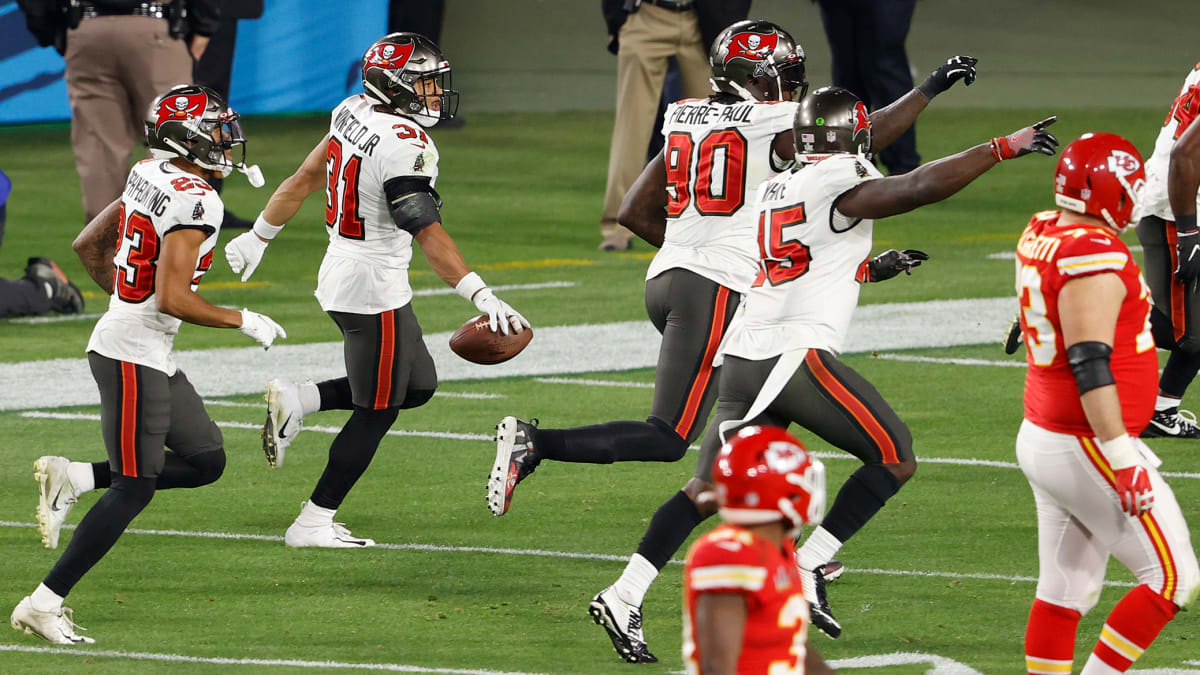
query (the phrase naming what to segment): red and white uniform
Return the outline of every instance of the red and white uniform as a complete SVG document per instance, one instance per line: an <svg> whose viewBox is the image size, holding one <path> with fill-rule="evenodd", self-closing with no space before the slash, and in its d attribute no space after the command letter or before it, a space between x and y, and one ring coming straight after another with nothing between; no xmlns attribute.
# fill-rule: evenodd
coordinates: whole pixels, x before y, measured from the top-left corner
<svg viewBox="0 0 1200 675"><path fill-rule="evenodd" d="M745 596L747 612L737 670L738 675L802 675L805 671L807 632L810 621L791 542L786 540L781 547L736 525L723 524L696 541L688 553L684 574L685 601L683 635L683 658L688 675L699 675L703 645L696 644L694 628L698 596L707 593L735 593Z"/></svg>
<svg viewBox="0 0 1200 675"><path fill-rule="evenodd" d="M1168 221L1175 221L1170 207L1167 181L1171 151L1179 138L1200 114L1200 63L1187 76L1168 113L1155 143L1153 154L1145 163L1146 181L1139 203L1139 211L1135 218L1153 215ZM1200 206L1200 194L1196 203Z"/></svg>
<svg viewBox="0 0 1200 675"><path fill-rule="evenodd" d="M180 319L158 311L155 298L155 278L165 235L180 229L197 229L207 234L198 252L191 288L195 292L201 279L211 266L224 211L222 199L205 180L162 159L147 159L136 164L130 172L123 194L119 213L121 234L114 257L114 287L108 310L96 323L86 350L116 360L139 364L173 376L177 369L172 353L174 337L182 323Z"/></svg>
<svg viewBox="0 0 1200 675"><path fill-rule="evenodd" d="M1021 305L1021 326L1027 350L1028 368L1025 389L1025 416L1015 444L1020 467L1031 484L1037 505L1040 573L1036 597L1046 602L1086 613L1098 600L1109 556L1116 556L1141 582L1181 607L1187 604L1200 587L1200 571L1190 541L1188 528L1173 493L1157 471L1158 459L1137 437L1151 417L1157 390L1157 361L1149 321L1149 292L1126 245L1106 228L1059 225L1060 211L1036 213L1020 238L1017 253L1017 288ZM1140 452L1154 491L1154 506L1140 517L1130 517L1121 509L1112 468L1100 449L1085 415L1061 333L1058 300L1062 286L1071 280L1097 274L1117 274L1126 290L1117 321L1110 364L1122 406L1125 426Z"/></svg>
<svg viewBox="0 0 1200 675"><path fill-rule="evenodd" d="M797 102L739 101L735 103L719 103L707 98L683 100L669 105L664 117L663 132L669 198L664 243L647 270L647 281L672 268L684 268L741 294L749 288L756 272L758 256L753 243L757 214L753 207L754 191L760 184L788 167L773 155L772 145L777 134L791 130Z"/></svg>
<svg viewBox="0 0 1200 675"><path fill-rule="evenodd" d="M315 294L323 310L363 314L376 314L404 306L413 298L408 276L413 236L396 226L391 216L384 185L393 178L412 178L426 180L434 187L438 174L439 153L432 140L415 120L378 110L376 102L359 93L346 99L331 113L330 138L327 154L326 221L330 242L318 274L318 284Z"/></svg>

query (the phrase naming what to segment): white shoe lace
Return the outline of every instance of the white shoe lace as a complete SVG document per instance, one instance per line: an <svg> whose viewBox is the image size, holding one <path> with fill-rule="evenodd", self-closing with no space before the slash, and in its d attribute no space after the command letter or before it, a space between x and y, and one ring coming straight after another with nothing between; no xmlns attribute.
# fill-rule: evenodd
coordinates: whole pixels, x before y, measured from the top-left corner
<svg viewBox="0 0 1200 675"><path fill-rule="evenodd" d="M1176 415L1176 422L1185 430L1190 431L1198 428L1198 422L1197 417L1192 411L1179 409Z"/></svg>
<svg viewBox="0 0 1200 675"><path fill-rule="evenodd" d="M69 638L78 638L80 637L75 630L87 632L87 629L77 624L73 619L73 609L63 605L57 615L61 623L66 625L58 627L63 634Z"/></svg>
<svg viewBox="0 0 1200 675"><path fill-rule="evenodd" d="M350 539L362 540L360 538L354 536L344 525L344 523L338 522L332 523L332 527L335 537L340 537Z"/></svg>

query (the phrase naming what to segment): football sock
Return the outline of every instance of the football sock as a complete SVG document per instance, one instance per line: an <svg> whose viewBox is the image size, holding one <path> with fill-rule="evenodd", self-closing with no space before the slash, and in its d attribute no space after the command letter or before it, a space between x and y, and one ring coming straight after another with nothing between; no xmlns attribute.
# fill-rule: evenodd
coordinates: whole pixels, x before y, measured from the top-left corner
<svg viewBox="0 0 1200 675"><path fill-rule="evenodd" d="M329 524L333 522L333 518L337 509L329 509L318 506L310 501L306 501L300 514L297 519L298 523L303 526L312 527Z"/></svg>
<svg viewBox="0 0 1200 675"><path fill-rule="evenodd" d="M354 410L352 391L347 377L324 381L316 384L319 393L320 401L319 410ZM301 404L305 414L309 412L302 396Z"/></svg>
<svg viewBox="0 0 1200 675"><path fill-rule="evenodd" d="M1160 392L1178 399L1181 398L1189 385L1200 371L1200 354L1190 355L1178 350L1170 352L1168 359L1163 369L1159 382ZM1174 404L1178 405L1177 399ZM1156 404L1156 409L1160 409Z"/></svg>
<svg viewBox="0 0 1200 675"><path fill-rule="evenodd" d="M1110 613L1102 629L1100 638L1080 675L1101 675L1126 672L1151 644L1165 625L1173 619L1178 610L1177 606L1143 584L1129 591Z"/></svg>
<svg viewBox="0 0 1200 675"><path fill-rule="evenodd" d="M822 526L818 526L804 542L797 554L797 561L801 568L811 570L832 560L838 551L844 544Z"/></svg>
<svg viewBox="0 0 1200 675"><path fill-rule="evenodd" d="M91 463L93 475L92 484L94 489L106 489L111 485L112 475L111 467L107 461Z"/></svg>
<svg viewBox="0 0 1200 675"><path fill-rule="evenodd" d="M639 607L643 604L644 597L660 571L643 556L635 553L630 559L620 578L613 585L616 594L623 601L631 605Z"/></svg>
<svg viewBox="0 0 1200 675"><path fill-rule="evenodd" d="M222 448L216 450L197 454L185 458L172 451L165 451L164 465L156 480L156 489L195 488L213 483L222 475L225 465L225 454Z"/></svg>
<svg viewBox="0 0 1200 675"><path fill-rule="evenodd" d="M136 478L118 475L113 477L111 486L82 519L65 551L42 583L59 596L65 597L73 587L112 547L131 522L152 500L155 490L155 480L150 478Z"/></svg>
<svg viewBox="0 0 1200 675"><path fill-rule="evenodd" d="M51 590L42 582L30 596L32 606L35 610L49 612L56 612L62 605L65 598Z"/></svg>
<svg viewBox="0 0 1200 675"><path fill-rule="evenodd" d="M321 410L322 397L318 385L310 381L297 384L298 393L302 414L307 415Z"/></svg>
<svg viewBox="0 0 1200 675"><path fill-rule="evenodd" d="M96 481L92 463L71 461L68 465L67 474L72 487L78 495L96 489ZM109 472L108 463L103 463L105 474Z"/></svg>
<svg viewBox="0 0 1200 675"><path fill-rule="evenodd" d="M398 408L377 410L355 407L350 418L331 444L327 465L311 496L310 501L321 507L336 510L357 481L368 467L381 441L397 417Z"/></svg>
<svg viewBox="0 0 1200 675"><path fill-rule="evenodd" d="M1172 397L1159 395L1156 399L1155 406L1155 411L1162 411L1177 408L1180 403L1180 399Z"/></svg>
<svg viewBox="0 0 1200 675"><path fill-rule="evenodd" d="M601 424L560 430L540 429L535 432L533 440L536 454L541 458L564 462L609 464L614 462L631 461L654 461L671 462L680 460L687 452L687 442L663 424L654 422L617 421Z"/></svg>
<svg viewBox="0 0 1200 675"><path fill-rule="evenodd" d="M653 516L647 529L636 551L636 557L640 556L650 563L656 569L661 570L679 549L690 534L704 519L690 498L681 489L660 506Z"/></svg>
<svg viewBox="0 0 1200 675"><path fill-rule="evenodd" d="M899 491L901 485L892 473L882 464L868 464L861 467L843 484L836 497L832 506L822 521L822 528L831 534L840 542L846 542L882 508L890 497Z"/></svg>
<svg viewBox="0 0 1200 675"><path fill-rule="evenodd" d="M1082 614L1078 611L1043 601L1036 598L1031 608L1025 634L1025 649L1026 669L1030 675L1056 675L1069 674L1072 669L1076 632Z"/></svg>

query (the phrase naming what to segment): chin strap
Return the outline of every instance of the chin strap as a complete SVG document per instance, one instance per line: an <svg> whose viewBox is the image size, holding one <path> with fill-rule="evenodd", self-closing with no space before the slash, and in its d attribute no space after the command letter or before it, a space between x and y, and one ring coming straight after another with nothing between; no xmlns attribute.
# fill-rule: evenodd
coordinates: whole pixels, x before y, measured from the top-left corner
<svg viewBox="0 0 1200 675"><path fill-rule="evenodd" d="M254 165L246 166L244 162L233 165L238 171L246 176L248 181L253 188L262 188L265 184L265 180L263 174L258 165Z"/></svg>

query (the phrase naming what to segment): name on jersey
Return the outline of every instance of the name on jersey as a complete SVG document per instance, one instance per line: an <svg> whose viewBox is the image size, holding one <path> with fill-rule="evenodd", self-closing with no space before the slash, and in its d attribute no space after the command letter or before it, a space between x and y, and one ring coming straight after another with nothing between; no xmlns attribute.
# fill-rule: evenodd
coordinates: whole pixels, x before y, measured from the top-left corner
<svg viewBox="0 0 1200 675"><path fill-rule="evenodd" d="M130 173L124 192L125 196L140 204L157 217L163 216L171 199L169 195L161 190L135 171Z"/></svg>
<svg viewBox="0 0 1200 675"><path fill-rule="evenodd" d="M373 157L373 151L381 138L370 130L353 116L348 108L341 108L334 119L334 130L348 143L356 146L361 153ZM369 132L370 136L366 137Z"/></svg>
<svg viewBox="0 0 1200 675"><path fill-rule="evenodd" d="M774 200L783 200L787 198L786 193L787 181L772 181L767 183L762 199L763 201Z"/></svg>
<svg viewBox="0 0 1200 675"><path fill-rule="evenodd" d="M1018 244L1017 251L1024 258L1031 261L1037 260L1048 261L1052 259L1061 242L1059 238L1038 235L1026 230Z"/></svg>
<svg viewBox="0 0 1200 675"><path fill-rule="evenodd" d="M696 125L706 125L719 122L749 122L753 104L723 106L719 108L708 105L686 105L678 106L668 121L675 124Z"/></svg>

